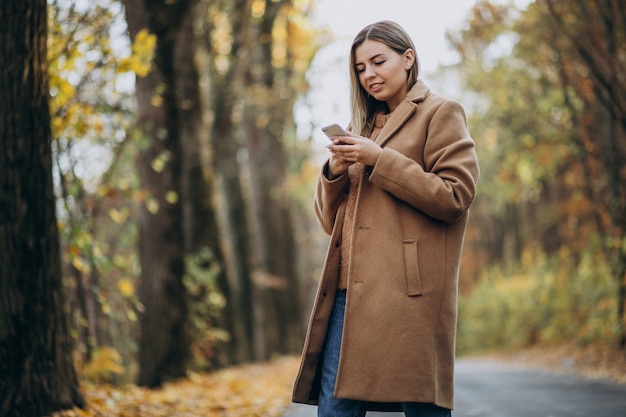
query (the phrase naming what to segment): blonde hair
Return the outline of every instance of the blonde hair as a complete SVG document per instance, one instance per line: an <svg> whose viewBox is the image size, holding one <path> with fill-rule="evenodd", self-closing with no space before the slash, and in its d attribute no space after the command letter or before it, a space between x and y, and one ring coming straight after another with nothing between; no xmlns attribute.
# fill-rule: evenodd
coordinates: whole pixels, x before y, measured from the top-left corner
<svg viewBox="0 0 626 417"><path fill-rule="evenodd" d="M352 43L350 57L350 79L351 107L352 111L350 127L353 132L367 136L372 133L375 114L385 108L385 103L378 101L369 95L361 85L355 64L355 50L367 40L371 40L381 42L400 54L412 49L416 55L411 67L407 72L407 92L417 82L419 74L419 62L414 44L410 37L400 25L391 21L381 21L367 26L358 33Z"/></svg>

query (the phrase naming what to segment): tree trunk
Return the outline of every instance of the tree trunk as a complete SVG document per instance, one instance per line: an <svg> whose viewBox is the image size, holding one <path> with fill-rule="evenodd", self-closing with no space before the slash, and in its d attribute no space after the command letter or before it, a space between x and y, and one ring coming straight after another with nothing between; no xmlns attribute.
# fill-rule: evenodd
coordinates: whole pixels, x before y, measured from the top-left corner
<svg viewBox="0 0 626 417"><path fill-rule="evenodd" d="M192 9L192 1L161 1L125 0L127 22L132 39L145 27L158 38L152 71L145 77L136 79L136 92L139 109L137 126L143 136L137 163L142 187L147 196L140 210L140 257L142 270L139 297L145 309L140 320L141 332L139 344L139 368L138 385L153 387L161 385L164 380L185 376L187 364L190 354L190 344L187 327L188 315L186 290L183 284L184 268L184 241L181 199L183 195L181 187L181 167L182 149L179 136L179 116L176 101L175 40L181 23Z"/></svg>
<svg viewBox="0 0 626 417"><path fill-rule="evenodd" d="M283 138L286 123L290 122L293 109L293 99L282 99L278 91L286 87L276 81L278 69L274 68L272 61L272 32L275 21L281 9L288 1L284 0L279 2L267 1L264 16L251 27L251 60L247 79L246 122L246 135L249 157L251 201L251 215L255 229L253 234L255 245L255 286L259 295L260 313L257 317L257 327L263 328L263 338L259 353L264 359L276 354L294 353L301 344L301 322L297 270L290 201L282 191L288 174Z"/></svg>
<svg viewBox="0 0 626 417"><path fill-rule="evenodd" d="M0 3L0 60L3 64L0 68L0 207L0 313L0 416L41 416L58 410L84 405L72 359L72 343L65 314L58 237L52 179L51 137L48 95L47 54L47 17L46 0L25 0Z"/></svg>
<svg viewBox="0 0 626 417"><path fill-rule="evenodd" d="M197 14L191 11L186 15L176 39L174 65L177 76L176 95L179 118L179 135L182 152L181 179L185 255L189 260L197 262L197 266L203 268L207 274L214 264L219 266L216 279L220 292L225 295L229 293L229 287L224 266L224 257L220 247L217 220L212 198L214 190L212 169L208 166L209 132L202 119L203 104L201 99L200 80L196 58L196 37L194 33L194 25ZM232 364L231 352L233 339L225 348L218 346L212 346L213 357L212 362L219 367ZM230 305L226 305L220 317L210 324L229 331L233 325L232 310ZM206 250L210 251L211 259L199 259L195 256ZM204 8L196 7L198 13L202 13Z"/></svg>
<svg viewBox="0 0 626 417"><path fill-rule="evenodd" d="M228 282L227 302L232 326L228 329L232 339L232 358L234 362L243 362L256 359L252 348L256 332L254 326L253 315L254 303L251 278L249 248L250 235L245 207L244 192L242 188L238 158L241 147L234 115L238 98L242 96L243 73L247 63L246 58L245 39L250 17L248 0L238 0L234 2L210 2L210 7L229 16L233 41L228 59L229 65L227 71L220 71L217 67L216 53L212 46L213 25L211 21L204 37L207 43L204 47L209 77L206 102L208 106L207 113L212 115L210 142L212 152L210 157L215 179L217 199L216 203L220 217L220 233Z"/></svg>

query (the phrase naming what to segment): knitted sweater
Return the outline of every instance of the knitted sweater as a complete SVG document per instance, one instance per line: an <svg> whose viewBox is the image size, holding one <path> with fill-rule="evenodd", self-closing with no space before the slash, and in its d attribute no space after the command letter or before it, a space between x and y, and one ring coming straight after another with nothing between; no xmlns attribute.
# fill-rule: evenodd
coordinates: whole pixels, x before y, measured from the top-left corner
<svg viewBox="0 0 626 417"><path fill-rule="evenodd" d="M348 277L348 266L350 262L352 236L353 230L356 201L359 184L363 177L363 172L365 168L364 164L360 163L354 163L348 168L349 180L349 186L341 238L341 260L339 264L339 271L338 290L342 290L347 289ZM374 128L370 137L371 140L375 141L378 135L392 114L388 114L378 113L375 118Z"/></svg>

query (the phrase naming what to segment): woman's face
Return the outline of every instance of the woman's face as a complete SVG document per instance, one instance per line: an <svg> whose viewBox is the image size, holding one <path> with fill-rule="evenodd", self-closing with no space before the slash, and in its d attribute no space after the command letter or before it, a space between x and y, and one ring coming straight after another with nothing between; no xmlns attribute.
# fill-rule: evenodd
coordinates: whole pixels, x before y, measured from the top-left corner
<svg viewBox="0 0 626 417"><path fill-rule="evenodd" d="M371 40L366 40L355 49L354 55L355 68L361 85L369 95L380 101L386 102L390 112L394 111L406 96L407 90L407 73L414 61L414 51L410 48L401 55L382 42Z"/></svg>

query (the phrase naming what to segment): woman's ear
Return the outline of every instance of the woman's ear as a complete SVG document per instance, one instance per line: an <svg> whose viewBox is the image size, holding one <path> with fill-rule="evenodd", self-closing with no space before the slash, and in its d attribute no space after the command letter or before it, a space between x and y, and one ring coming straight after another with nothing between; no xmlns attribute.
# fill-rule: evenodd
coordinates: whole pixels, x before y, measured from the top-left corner
<svg viewBox="0 0 626 417"><path fill-rule="evenodd" d="M405 61L405 68L408 72L412 66L415 60L415 53L412 49L408 49L404 52L403 56Z"/></svg>

